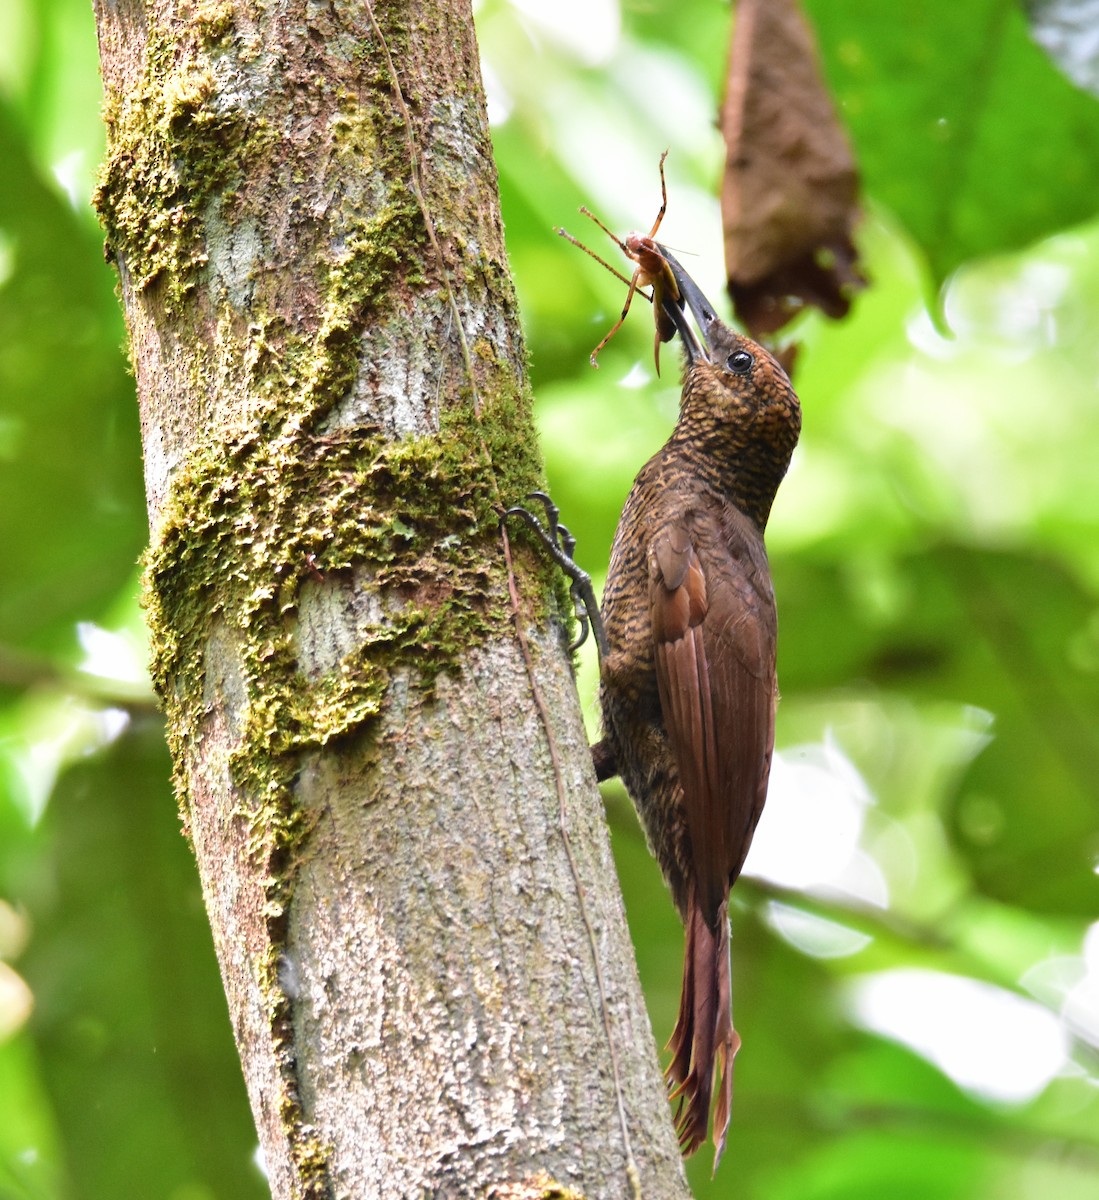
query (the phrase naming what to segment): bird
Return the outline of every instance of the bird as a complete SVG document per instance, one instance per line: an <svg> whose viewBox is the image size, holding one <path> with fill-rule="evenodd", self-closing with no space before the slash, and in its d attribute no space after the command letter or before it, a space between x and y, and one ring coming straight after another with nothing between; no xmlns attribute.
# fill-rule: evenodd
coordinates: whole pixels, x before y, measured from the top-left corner
<svg viewBox="0 0 1099 1200"><path fill-rule="evenodd" d="M801 432L801 407L785 370L766 349L722 323L693 280L665 247L659 246L676 284L661 300L685 347L685 367L678 420L667 442L638 472L616 529L601 607L603 647L599 676L604 739L592 749L599 774L616 769L633 801L651 849L659 864L686 931L682 993L667 1078L678 1108L677 1129L683 1154L692 1154L706 1139L712 1102L715 1169L724 1151L731 1112L733 1058L741 1043L732 1021L728 891L740 873L766 799L775 723L777 612L764 539L767 518ZM685 309L699 325L696 336Z"/></svg>
<svg viewBox="0 0 1099 1200"><path fill-rule="evenodd" d="M678 421L664 446L640 468L615 533L601 607L596 605L590 579L571 559L574 542L545 493L534 493L546 507L547 529L524 508L511 509L538 529L552 554L571 577L583 634L590 620L600 651L600 697L604 737L591 748L598 779L620 774L685 927L683 983L667 1075L681 1152L690 1156L706 1141L711 1114L715 1172L725 1148L732 1103L732 1062L741 1042L733 1024L728 904L730 888L739 876L766 799L775 725L777 614L763 531L800 434L801 407L785 370L766 349L720 322L713 307L667 248L654 242L672 277L656 299L684 345L685 363Z"/></svg>

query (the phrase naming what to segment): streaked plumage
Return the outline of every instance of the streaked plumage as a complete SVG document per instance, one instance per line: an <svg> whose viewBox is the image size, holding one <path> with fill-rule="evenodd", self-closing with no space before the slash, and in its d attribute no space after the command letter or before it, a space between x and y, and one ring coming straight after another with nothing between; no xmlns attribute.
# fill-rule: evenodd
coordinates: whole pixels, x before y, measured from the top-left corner
<svg viewBox="0 0 1099 1200"><path fill-rule="evenodd" d="M681 1104L676 1123L685 1154L705 1141L716 1065L718 1078L713 1122L716 1162L724 1147L731 1102L731 1060L740 1043L732 1023L727 908L729 888L740 872L765 800L774 735L776 610L763 539L764 526L800 431L800 406L783 369L767 351L724 326L673 257L666 255L682 294L674 311L688 354L679 420L667 444L642 468L625 505L616 536L601 610L608 649L601 668L601 699L608 750L628 789L686 928L684 985L667 1078ZM706 346L700 346L682 310L684 298L700 324Z"/></svg>

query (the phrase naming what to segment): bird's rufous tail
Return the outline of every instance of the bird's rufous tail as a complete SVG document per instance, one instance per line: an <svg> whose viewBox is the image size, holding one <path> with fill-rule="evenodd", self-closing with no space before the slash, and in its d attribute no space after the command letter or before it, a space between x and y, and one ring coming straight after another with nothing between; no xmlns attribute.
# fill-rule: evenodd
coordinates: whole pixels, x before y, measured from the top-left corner
<svg viewBox="0 0 1099 1200"><path fill-rule="evenodd" d="M692 888L688 901L685 959L680 1007L677 1023L667 1047L673 1052L666 1074L672 1100L678 1100L675 1121L682 1152L690 1156L706 1139L711 1103L713 1099L713 1138L715 1149L714 1170L724 1150L731 1110L732 1088L732 1061L741 1043L732 1023L730 958L727 904L721 904L714 929L707 923Z"/></svg>

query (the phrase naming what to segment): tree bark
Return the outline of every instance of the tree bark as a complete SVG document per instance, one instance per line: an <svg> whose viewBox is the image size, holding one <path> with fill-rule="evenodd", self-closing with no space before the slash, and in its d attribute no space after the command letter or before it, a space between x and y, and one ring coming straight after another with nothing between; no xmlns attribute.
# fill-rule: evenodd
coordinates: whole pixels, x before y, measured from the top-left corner
<svg viewBox="0 0 1099 1200"><path fill-rule="evenodd" d="M548 568L522 543L515 552L528 656L517 641L497 514L540 481L521 339L507 267L471 15L465 3L287 0L96 0L109 146L97 200L121 282L142 419L151 538L146 587L156 683L166 709L182 812L196 852L241 1059L274 1197L457 1197L553 1193L554 1180L590 1197L687 1195L635 970Z"/></svg>

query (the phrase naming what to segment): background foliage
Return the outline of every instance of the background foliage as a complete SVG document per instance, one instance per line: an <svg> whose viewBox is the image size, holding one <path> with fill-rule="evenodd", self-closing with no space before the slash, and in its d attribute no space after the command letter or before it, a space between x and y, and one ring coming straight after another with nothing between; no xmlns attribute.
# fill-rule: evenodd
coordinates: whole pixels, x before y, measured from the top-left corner
<svg viewBox="0 0 1099 1200"><path fill-rule="evenodd" d="M1010 0L932 1L902 10L870 0L810 0L824 64L865 175L866 217L857 237L873 283L843 324L803 318L796 381L806 413L803 441L775 508L768 537L781 610L779 755L770 802L734 906L734 984L743 1048L729 1153L715 1182L704 1153L690 1168L697 1195L809 1200L881 1195L1009 1200L1092 1197L1099 1186L1099 469L1099 338L1099 101L1067 80L1030 37L1023 9ZM135 565L145 533L136 409L123 357L121 320L88 201L101 148L94 29L85 0L15 0L0 10L0 536L7 564L0 590L0 1200L143 1196L190 1200L265 1193L194 870L179 831L159 726L144 680ZM485 0L478 10L510 248L527 329L551 489L598 576L632 475L669 432L679 394L669 353L663 381L652 376L648 314L639 311L591 371L586 356L618 313L621 286L551 233L557 224L598 243L574 212L587 202L615 228L648 227L658 205L657 156L668 146L670 206L663 233L716 299L722 290L717 189L723 150L713 123L725 64L729 9L713 0L592 0L570 4ZM657 1037L671 1031L679 983L680 929L623 793L605 792L630 918ZM581 694L594 699L594 663L583 660Z"/></svg>

